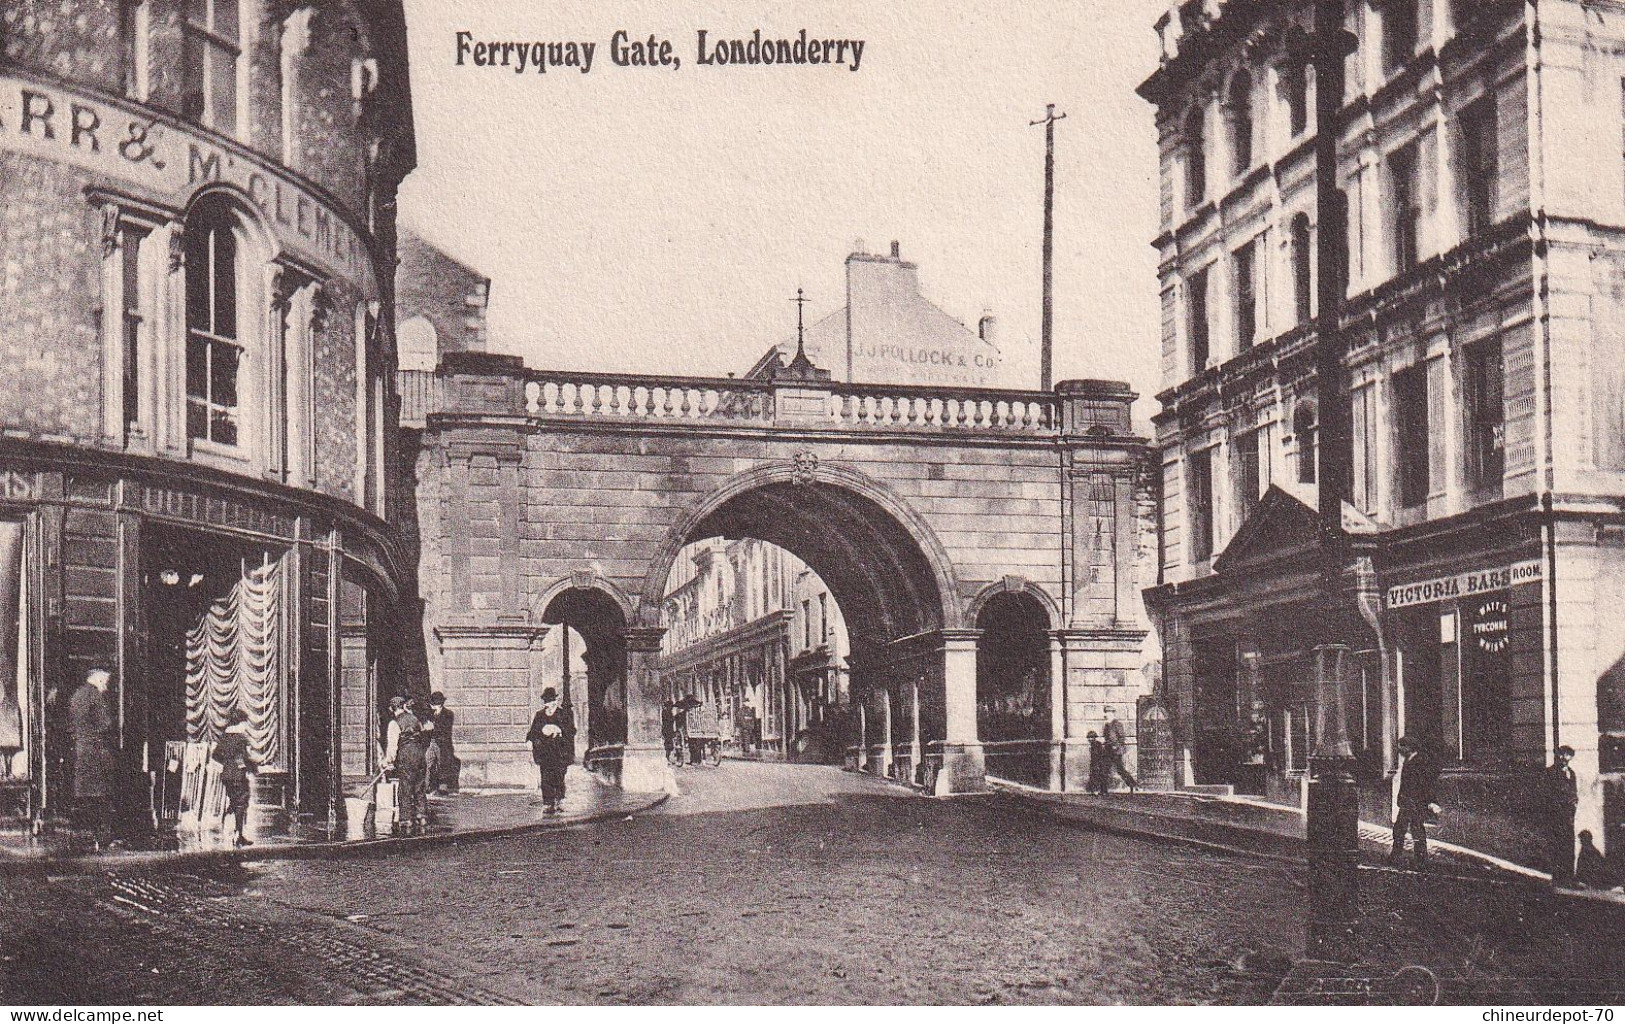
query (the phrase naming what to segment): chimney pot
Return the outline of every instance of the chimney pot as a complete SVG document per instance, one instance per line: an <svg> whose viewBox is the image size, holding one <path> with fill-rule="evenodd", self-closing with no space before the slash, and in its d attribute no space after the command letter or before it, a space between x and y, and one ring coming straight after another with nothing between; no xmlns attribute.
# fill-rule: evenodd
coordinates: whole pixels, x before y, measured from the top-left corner
<svg viewBox="0 0 1625 1024"><path fill-rule="evenodd" d="M891 257L894 259L900 259L900 243L894 239L891 243Z"/></svg>

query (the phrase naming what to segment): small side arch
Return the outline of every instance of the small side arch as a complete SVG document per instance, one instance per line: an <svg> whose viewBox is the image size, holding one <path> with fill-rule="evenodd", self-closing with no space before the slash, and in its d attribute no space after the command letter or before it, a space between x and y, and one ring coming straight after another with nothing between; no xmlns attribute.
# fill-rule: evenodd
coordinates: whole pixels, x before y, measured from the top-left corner
<svg viewBox="0 0 1625 1024"><path fill-rule="evenodd" d="M1048 592L1023 576L1009 575L982 588L966 605L963 621L973 627L989 601L1002 594L1015 593L1028 595L1040 605L1044 612L1051 630L1061 629L1063 622L1060 606Z"/></svg>
<svg viewBox="0 0 1625 1024"><path fill-rule="evenodd" d="M593 590L603 593L617 606L627 624L634 624L637 604L612 582L597 574L575 573L556 580L543 591L531 599L527 606L527 614L532 623L541 623L547 610L556 598L570 590Z"/></svg>

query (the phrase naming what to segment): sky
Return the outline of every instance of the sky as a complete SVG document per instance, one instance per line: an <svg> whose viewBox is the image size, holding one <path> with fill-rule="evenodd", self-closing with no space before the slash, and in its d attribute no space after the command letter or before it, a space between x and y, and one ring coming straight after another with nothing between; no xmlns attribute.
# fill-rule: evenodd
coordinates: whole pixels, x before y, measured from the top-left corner
<svg viewBox="0 0 1625 1024"><path fill-rule="evenodd" d="M1125 378L1146 396L1157 391L1156 146L1151 108L1133 90L1157 65L1155 22L1168 0L1077 0L1019 3L847 0L696 2L689 0L406 0L419 165L403 187L399 212L405 225L492 279L490 349L522 356L532 368L720 376L746 370L772 343L794 335L796 288L806 289L809 323L844 305L844 259L857 248L884 254L894 239L918 266L923 293L955 317L973 325L986 308L998 316L1006 388L1038 386L1044 133L1029 123L1057 104L1054 280L1056 377ZM696 32L714 40L752 35L864 40L859 69L844 66L716 67L696 64ZM457 63L459 30L475 41L595 42L593 69L528 70ZM611 36L669 39L680 68L617 67L609 61Z"/></svg>

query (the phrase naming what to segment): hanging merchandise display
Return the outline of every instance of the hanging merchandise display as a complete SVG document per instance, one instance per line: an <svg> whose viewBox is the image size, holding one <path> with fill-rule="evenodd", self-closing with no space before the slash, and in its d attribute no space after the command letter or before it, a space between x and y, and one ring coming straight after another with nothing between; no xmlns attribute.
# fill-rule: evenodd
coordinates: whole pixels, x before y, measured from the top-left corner
<svg viewBox="0 0 1625 1024"><path fill-rule="evenodd" d="M282 758L279 689L280 657L283 611L282 560L272 561L267 557L260 567L245 570L230 592L211 606L201 622L187 634L187 739L194 743L212 743L220 738L231 710L239 707L247 714L250 754L256 765L278 766Z"/></svg>

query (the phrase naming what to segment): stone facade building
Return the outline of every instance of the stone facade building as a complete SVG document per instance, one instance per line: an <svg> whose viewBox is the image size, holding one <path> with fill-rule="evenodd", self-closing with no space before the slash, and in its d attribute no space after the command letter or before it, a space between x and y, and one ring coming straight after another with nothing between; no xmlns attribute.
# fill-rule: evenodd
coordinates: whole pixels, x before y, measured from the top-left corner
<svg viewBox="0 0 1625 1024"><path fill-rule="evenodd" d="M117 722L120 809L133 821L168 818L169 771L183 744L212 740L231 707L249 711L252 749L263 765L256 802L294 816L332 819L340 806L338 776L372 747L380 676L413 686L400 664L401 597L411 595L415 553L396 522L412 503L388 478L396 456L393 308L395 190L415 162L402 5L378 0L303 5L262 0L70 0L49 4L0 2L0 351L8 371L0 385L0 718L22 722L19 746L3 748L6 813L50 820L71 809L67 697L93 665L110 669Z"/></svg>
<svg viewBox="0 0 1625 1024"><path fill-rule="evenodd" d="M991 388L1006 386L1001 380L1002 357L997 344L996 320L991 313L983 313L974 331L920 294L917 264L901 259L899 243L893 242L888 256L855 251L845 260L847 305L808 324L801 343L805 356L816 366L828 370L833 380L849 383L945 385ZM770 378L792 361L798 349L797 337L771 347L745 376L754 379Z"/></svg>
<svg viewBox="0 0 1625 1024"><path fill-rule="evenodd" d="M1543 812L1538 773L1559 743L1574 746L1582 785L1578 827L1618 844L1625 708L1619 685L1625 628L1607 614L1625 592L1625 163L1620 156L1625 11L1579 0L1349 0L1345 24L1356 40L1336 125L1315 125L1315 77L1306 60L1311 3L1182 2L1159 23L1164 59L1140 91L1156 108L1161 157L1162 410L1156 421L1163 466L1162 585L1150 592L1166 650L1166 698L1175 713L1185 783L1236 785L1296 803L1306 772L1316 711L1311 656L1328 603L1317 571L1316 206L1314 136L1335 129L1349 226L1345 309L1353 430L1353 485L1343 518L1373 569L1338 605L1363 636L1343 695L1361 761L1366 818L1385 822L1399 736L1423 738L1448 762L1440 792L1451 834L1496 851L1528 854Z"/></svg>
<svg viewBox="0 0 1625 1024"><path fill-rule="evenodd" d="M735 733L728 748L772 758L838 761L857 738L846 729L850 697L847 628L838 606L824 581L790 552L749 537L735 540L708 539L692 545L677 561L662 611L663 641L661 672L670 697L693 695L722 712Z"/></svg>

